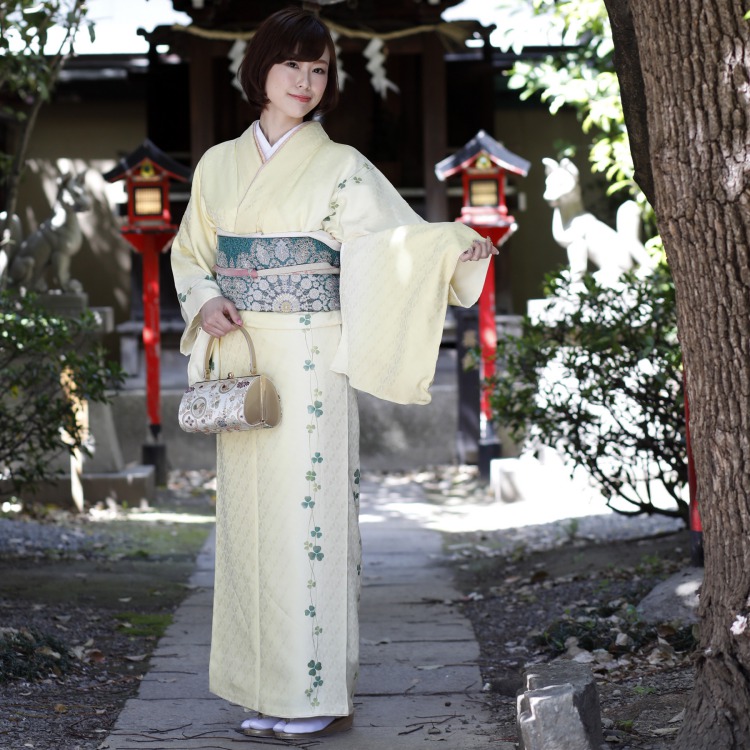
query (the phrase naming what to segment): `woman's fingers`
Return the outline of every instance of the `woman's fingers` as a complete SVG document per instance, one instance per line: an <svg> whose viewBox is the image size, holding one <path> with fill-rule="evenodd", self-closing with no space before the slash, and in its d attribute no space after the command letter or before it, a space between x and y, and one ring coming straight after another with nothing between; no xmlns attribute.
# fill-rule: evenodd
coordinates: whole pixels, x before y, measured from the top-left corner
<svg viewBox="0 0 750 750"><path fill-rule="evenodd" d="M241 318L234 304L228 299L221 297L217 297L206 302L201 309L201 326L210 336L221 337L233 330L238 326L242 324Z"/></svg>
<svg viewBox="0 0 750 750"><path fill-rule="evenodd" d="M470 248L465 251L459 256L461 261L474 261L487 258L491 255L496 255L500 252L493 244L489 238L483 238L480 240L474 240Z"/></svg>

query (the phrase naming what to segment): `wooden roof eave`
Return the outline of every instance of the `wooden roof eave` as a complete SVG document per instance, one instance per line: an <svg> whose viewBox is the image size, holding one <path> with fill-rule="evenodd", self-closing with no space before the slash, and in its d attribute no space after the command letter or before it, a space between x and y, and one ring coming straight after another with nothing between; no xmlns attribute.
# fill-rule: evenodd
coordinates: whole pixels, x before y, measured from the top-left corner
<svg viewBox="0 0 750 750"><path fill-rule="evenodd" d="M113 169L103 175L107 181L114 182L125 177L128 173L145 159L148 159L165 171L172 178L184 182L190 182L192 174L192 170L173 159L156 146L148 138L139 147L125 157L123 157Z"/></svg>
<svg viewBox="0 0 750 750"><path fill-rule="evenodd" d="M435 165L435 173L439 180L443 181L468 167L475 158L482 152L486 153L492 162L505 170L526 177L531 163L510 151L481 129L478 134L454 154L441 161Z"/></svg>

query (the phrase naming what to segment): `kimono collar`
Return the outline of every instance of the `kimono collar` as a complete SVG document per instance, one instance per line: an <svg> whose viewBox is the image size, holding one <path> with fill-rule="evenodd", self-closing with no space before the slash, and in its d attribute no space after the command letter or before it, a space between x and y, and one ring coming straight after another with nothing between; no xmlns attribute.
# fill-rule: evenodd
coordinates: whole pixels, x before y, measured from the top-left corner
<svg viewBox="0 0 750 750"><path fill-rule="evenodd" d="M300 128L305 124L303 122L292 128L281 136L273 145L270 144L262 130L257 119L252 126L254 130L255 139L264 161L268 161L279 148Z"/></svg>
<svg viewBox="0 0 750 750"><path fill-rule="evenodd" d="M278 180L295 172L316 152L331 141L319 123L313 121L303 123L291 133L270 159L264 162L255 138L254 128L252 124L235 142L237 215L252 203L254 193L268 185L267 180Z"/></svg>

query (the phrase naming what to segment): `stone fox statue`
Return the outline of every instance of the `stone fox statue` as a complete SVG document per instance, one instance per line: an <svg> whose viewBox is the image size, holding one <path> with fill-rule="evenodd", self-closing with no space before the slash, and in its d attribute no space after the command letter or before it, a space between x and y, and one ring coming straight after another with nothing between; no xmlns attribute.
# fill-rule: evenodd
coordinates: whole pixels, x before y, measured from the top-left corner
<svg viewBox="0 0 750 750"><path fill-rule="evenodd" d="M59 186L52 216L41 223L38 229L21 242L16 252L11 254L8 272L10 284L39 292L47 291L50 287L73 293L81 292L81 284L70 276L70 260L81 248L83 237L76 214L91 209L91 200L85 189L84 175L64 174L58 181Z"/></svg>
<svg viewBox="0 0 750 750"><path fill-rule="evenodd" d="M578 282L582 279L587 270L589 260L599 269L594 275L604 285L613 285L623 273L637 267L647 274L653 267L654 263L640 240L640 210L634 201L626 201L617 211L617 231L584 210L582 202L578 168L566 157L559 162L549 158L543 158L546 176L544 198L554 209L552 229L554 240L567 251L572 281Z"/></svg>

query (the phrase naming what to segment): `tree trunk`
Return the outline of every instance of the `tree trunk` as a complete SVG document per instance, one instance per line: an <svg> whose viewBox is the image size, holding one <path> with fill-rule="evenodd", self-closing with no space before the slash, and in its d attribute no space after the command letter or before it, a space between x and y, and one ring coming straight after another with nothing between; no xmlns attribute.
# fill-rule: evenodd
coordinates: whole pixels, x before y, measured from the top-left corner
<svg viewBox="0 0 750 750"><path fill-rule="evenodd" d="M680 336L686 366L691 409L691 428L705 549L705 578L700 597L700 639L695 686L676 745L683 750L747 750L750 746L750 627L735 635L750 608L750 304L750 80L750 35L742 0L605 0L612 18L626 120L640 133L645 122L647 135L634 142L634 159L643 161L645 147L653 181L653 202L676 287Z"/></svg>

